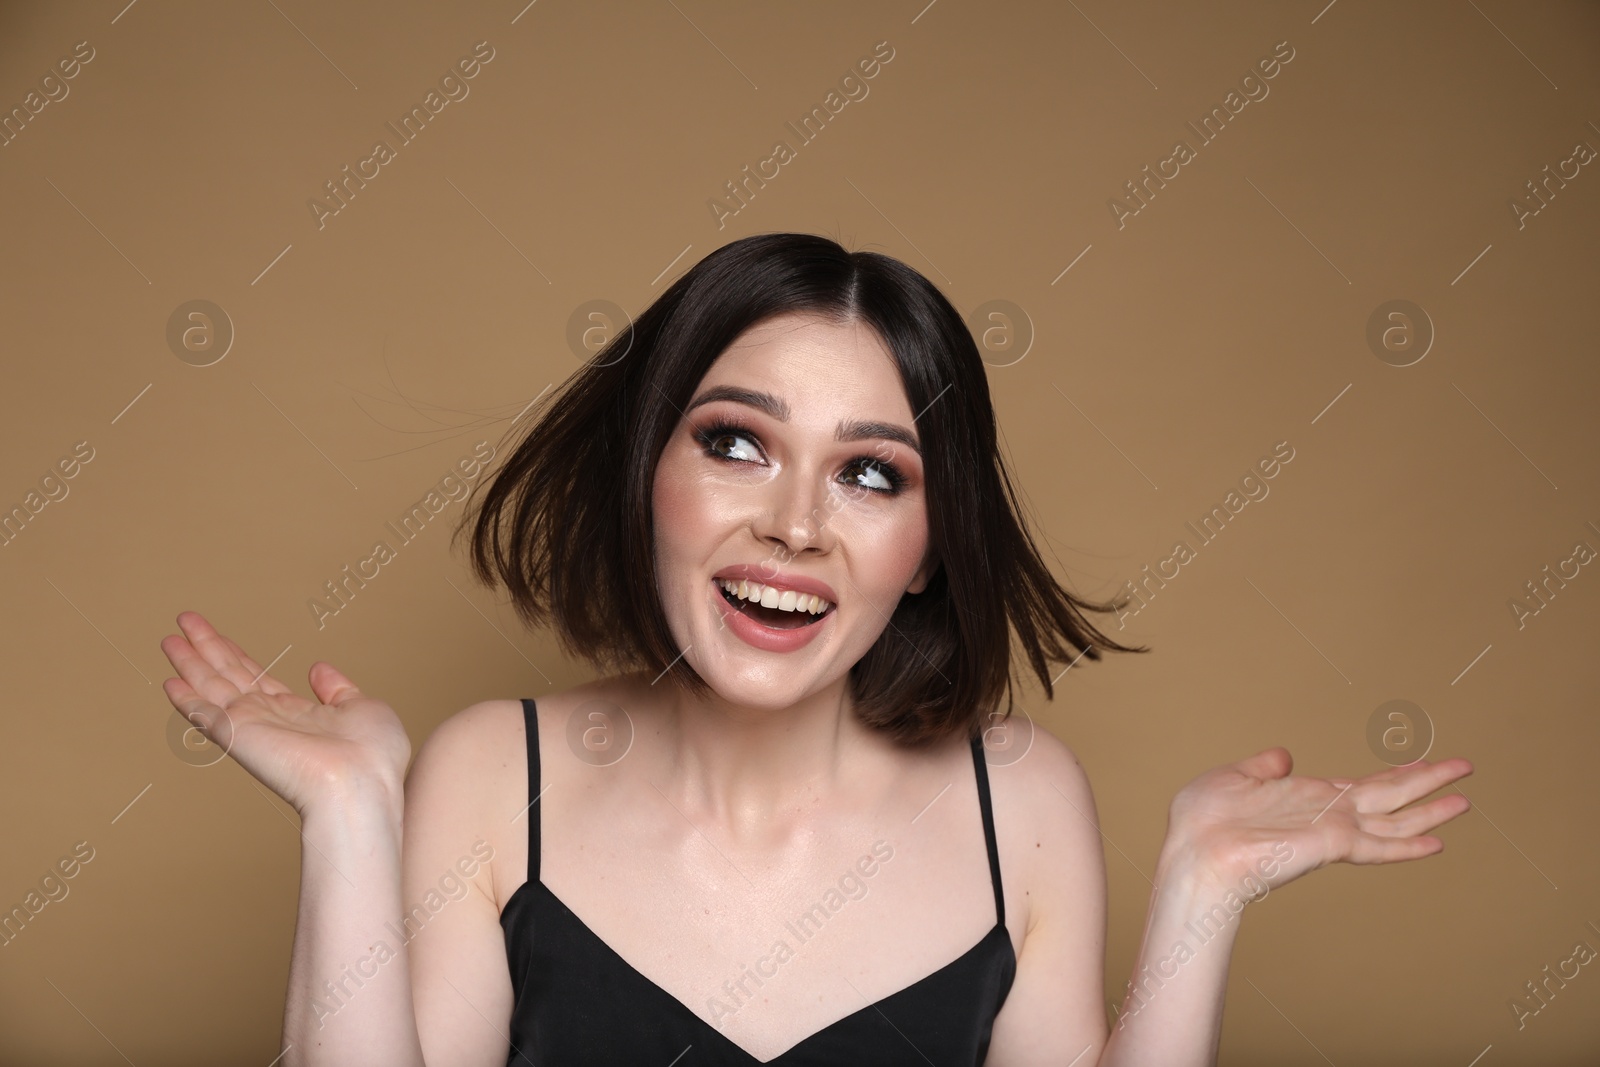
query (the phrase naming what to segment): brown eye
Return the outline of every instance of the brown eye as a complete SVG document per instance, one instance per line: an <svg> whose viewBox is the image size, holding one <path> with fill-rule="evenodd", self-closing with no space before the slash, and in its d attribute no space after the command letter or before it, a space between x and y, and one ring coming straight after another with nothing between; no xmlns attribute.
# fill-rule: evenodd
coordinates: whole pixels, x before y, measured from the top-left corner
<svg viewBox="0 0 1600 1067"><path fill-rule="evenodd" d="M846 466L846 476L854 469L863 472L862 478L876 480L876 484L851 476L850 480L861 487L888 494L897 493L904 485L905 479L893 465L868 457L859 457Z"/></svg>
<svg viewBox="0 0 1600 1067"><path fill-rule="evenodd" d="M697 432L695 436L704 448L707 455L732 462L754 462L760 459L759 448L755 447L755 437L748 431L736 426L716 425Z"/></svg>

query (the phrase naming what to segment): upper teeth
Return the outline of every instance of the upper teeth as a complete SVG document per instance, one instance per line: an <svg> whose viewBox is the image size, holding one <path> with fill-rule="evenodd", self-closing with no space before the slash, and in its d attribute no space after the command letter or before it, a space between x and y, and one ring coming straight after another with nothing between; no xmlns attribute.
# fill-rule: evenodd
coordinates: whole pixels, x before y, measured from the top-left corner
<svg viewBox="0 0 1600 1067"><path fill-rule="evenodd" d="M814 615L822 613L834 605L818 595L799 593L793 590L781 590L748 580L716 579L721 587L735 597L758 603L762 606L790 612L803 611Z"/></svg>

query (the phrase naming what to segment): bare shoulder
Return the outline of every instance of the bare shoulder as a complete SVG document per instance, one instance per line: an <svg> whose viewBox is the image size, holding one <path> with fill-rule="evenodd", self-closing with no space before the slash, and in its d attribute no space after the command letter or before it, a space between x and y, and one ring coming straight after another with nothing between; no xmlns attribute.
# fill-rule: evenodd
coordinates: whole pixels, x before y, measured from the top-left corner
<svg viewBox="0 0 1600 1067"><path fill-rule="evenodd" d="M1017 872L1024 911L1021 916L1028 930L1067 901L1093 899L1089 884L1103 878L1103 864L1096 807L1088 774L1069 744L1039 724L1015 719L1004 727L1006 746L988 745L986 767L994 802L1003 862L1010 851L1010 868Z"/></svg>
<svg viewBox="0 0 1600 1067"><path fill-rule="evenodd" d="M516 769L514 788L518 791L526 782L522 775L526 768L526 738L523 698L494 698L471 704L449 716L430 733L412 766L413 774L422 763L447 765L452 773L474 770L481 776L486 769L502 766ZM531 696L543 744L540 751L555 751L555 744L575 713L593 718L609 707L620 713L629 691L626 677L597 679L560 691Z"/></svg>
<svg viewBox="0 0 1600 1067"><path fill-rule="evenodd" d="M489 750L507 741L514 732L520 738L522 730L522 704L517 698L497 698L470 704L457 711L438 724L429 735L418 755L417 763L428 753L441 760L461 759L478 752Z"/></svg>
<svg viewBox="0 0 1600 1067"><path fill-rule="evenodd" d="M1103 1044L1106 1024L1101 1006L1106 930L1105 861L1094 800L1087 773L1069 745L1035 722L1030 743L1025 734L1021 750L992 761L989 771L998 819L1004 811L1015 823L1009 836L1025 909L1015 982L993 1029L989 1062L1035 1062L1039 1048L1081 1048L1085 1041ZM1026 722L1006 729L1028 731ZM1009 835L997 827L1004 847Z"/></svg>
<svg viewBox="0 0 1600 1067"><path fill-rule="evenodd" d="M1077 804L1081 800L1093 801L1087 773L1070 745L1041 725L1024 721L1007 728L1021 749L991 756L987 761L996 787L1015 793L1020 801L1035 801L1053 794L1058 805L1063 798Z"/></svg>
<svg viewBox="0 0 1600 1067"><path fill-rule="evenodd" d="M503 856L517 831L504 810L514 765L513 748L521 749L520 703L515 700L488 700L469 705L445 719L430 733L409 768L405 784L401 883L402 915L390 925L407 947L419 1039L428 1062L485 1063L505 1060L505 1044L495 1029L483 1026L484 1018L508 1018L512 1012L513 993L500 918L504 902L503 881L513 873Z"/></svg>
<svg viewBox="0 0 1600 1067"><path fill-rule="evenodd" d="M405 788L405 834L408 848L413 838L447 836L452 842L465 835L485 837L497 851L500 846L498 824L505 820L493 817L509 803L512 778L521 776L523 734L521 704L516 699L492 699L471 704L449 716L432 730L415 756L407 773Z"/></svg>
<svg viewBox="0 0 1600 1067"><path fill-rule="evenodd" d="M633 691L626 677L596 679L564 690L529 696L536 713L541 785L530 790L527 731L522 698L494 698L467 705L440 722L429 735L413 760L406 782L407 837L447 834L451 840L484 838L494 857L485 867L484 893L502 908L526 878L528 842L526 812L537 789L555 782L559 785L581 771L583 761L573 754L574 744L592 745L595 730L615 727Z"/></svg>
<svg viewBox="0 0 1600 1067"><path fill-rule="evenodd" d="M503 807L523 763L523 716L519 699L490 699L471 704L448 716L431 731L414 758L406 778L407 818L432 818L435 814L458 821L490 822L489 815Z"/></svg>

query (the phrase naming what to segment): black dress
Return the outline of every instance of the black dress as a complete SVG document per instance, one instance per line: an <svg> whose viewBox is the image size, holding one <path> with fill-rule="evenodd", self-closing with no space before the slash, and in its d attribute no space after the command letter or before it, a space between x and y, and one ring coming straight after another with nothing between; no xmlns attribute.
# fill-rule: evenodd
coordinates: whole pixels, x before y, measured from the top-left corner
<svg viewBox="0 0 1600 1067"><path fill-rule="evenodd" d="M987 1054L993 1021L1005 1000L1015 976L1016 959L1004 919L1004 902L985 761L979 741L974 738L972 750L996 909L996 924L963 955L916 982L814 1032L769 1061L760 1061L725 1037L718 1029L622 959L540 881L540 817L537 803L529 804L528 880L516 890L501 914L515 999L511 1022L509 1067L630 1067L751 1067L762 1063L785 1067L853 1065L880 1067L979 1067ZM538 797L540 777L536 709L532 699L523 699L531 800Z"/></svg>

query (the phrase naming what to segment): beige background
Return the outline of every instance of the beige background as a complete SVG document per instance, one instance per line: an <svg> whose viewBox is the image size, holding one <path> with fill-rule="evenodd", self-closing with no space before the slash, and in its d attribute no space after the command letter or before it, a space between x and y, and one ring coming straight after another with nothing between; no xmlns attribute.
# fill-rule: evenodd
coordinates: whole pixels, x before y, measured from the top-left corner
<svg viewBox="0 0 1600 1067"><path fill-rule="evenodd" d="M95 857L0 955L0 1061L29 1064L261 1064L276 1057L301 850L293 812L232 762L192 767L170 749L160 638L196 608L303 691L308 664L324 657L397 706L417 747L440 720L481 698L533 696L587 677L471 580L446 541L455 503L320 630L306 603L452 467L579 364L565 337L574 308L601 298L636 313L693 262L732 238L769 230L815 231L897 256L928 274L964 312L1008 300L1031 322L1031 348L996 348L989 375L1006 442L1063 578L1103 597L1156 561L1279 440L1296 458L1120 632L1156 650L1070 671L1050 705L1028 689L1027 711L1074 746L1097 789L1110 877L1107 1003L1122 999L1171 793L1200 771L1281 742L1307 774L1356 776L1384 766L1367 741L1368 718L1392 698L1420 704L1438 732L1431 757L1469 756L1474 810L1443 830L1447 851L1420 864L1318 871L1249 911L1233 962L1222 1039L1222 1064L1572 1064L1600 1058L1600 977L1590 965L1519 1031L1508 1001L1581 942L1600 948L1595 699L1599 574L1589 565L1520 630L1507 601L1581 542L1600 549L1593 312L1600 169L1589 164L1519 229L1508 201L1581 141L1600 147L1600 12L1594 4L1430 3L899 3L762 6L689 0L611 5L215 3L109 2L0 7L0 106L9 112L79 40L96 55L0 154L6 353L0 402L0 506L16 504L81 440L95 456L0 554L6 618L0 901L9 909L79 840ZM495 50L470 87L320 230L306 204L482 40ZM895 58L722 229L706 203L755 164L881 40ZM1367 346L1367 318L1391 298L1419 303L1437 334L1421 362L1396 368ZM197 368L167 346L168 317L196 298L220 305L237 334L224 359ZM1296 54L1211 145L1187 130L1283 40ZM1119 230L1106 201L1183 136L1199 155Z"/></svg>

